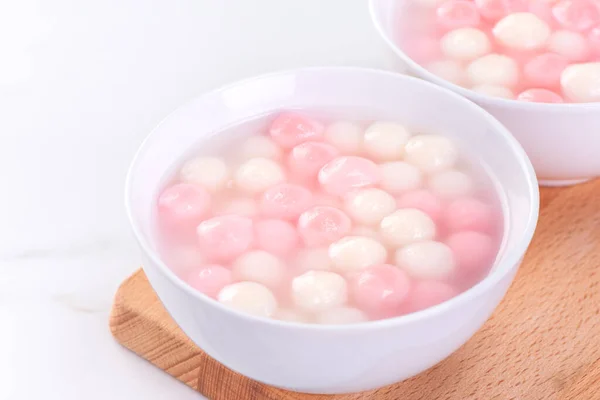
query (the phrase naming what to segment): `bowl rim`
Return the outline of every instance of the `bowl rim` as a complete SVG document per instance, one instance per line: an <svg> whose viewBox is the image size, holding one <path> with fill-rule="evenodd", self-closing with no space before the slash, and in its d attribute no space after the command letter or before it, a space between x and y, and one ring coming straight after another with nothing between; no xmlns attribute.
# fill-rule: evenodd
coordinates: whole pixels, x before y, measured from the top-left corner
<svg viewBox="0 0 600 400"><path fill-rule="evenodd" d="M215 307L221 311L250 322L261 323L282 328L305 330L314 332L319 331L367 331L407 325L418 321L425 320L444 313L448 310L457 308L467 301L471 301L494 287L515 269L519 267L520 262L532 239L537 223L539 212L539 187L533 167L523 148L504 126L485 110L467 99L447 89L417 78L383 70L359 67L325 66L327 67L307 67L274 72L236 81L206 92L187 101L171 112L154 127L140 145L133 158L127 173L125 184L125 211L135 238L143 252L166 278L178 288L209 307ZM134 216L132 201L132 188L138 163L141 156L151 144L152 138L165 122L176 117L179 112L201 98L213 97L236 86L267 79L290 75L326 71L333 72L338 71L353 72L357 74L376 74L391 79L411 81L419 85L425 85L436 91L444 92L473 111L481 114L495 132L503 137L519 160L519 164L528 184L528 194L530 199L528 219L524 229L518 233L521 237L518 245L502 251L495 264L510 265L506 268L495 268L483 279L472 287L449 300L438 305L406 315L379 320L343 325L323 325L284 321L253 316L230 308L207 296L193 289L167 267L145 237Z"/></svg>
<svg viewBox="0 0 600 400"><path fill-rule="evenodd" d="M456 92L480 104L500 106L507 108L546 112L578 113L600 112L600 102L576 103L544 103L519 101L515 99L508 99L482 94L447 81L432 73L405 53L388 34L381 21L376 10L376 3L381 0L369 0L369 12L373 23L377 32L391 50L417 74L434 83Z"/></svg>

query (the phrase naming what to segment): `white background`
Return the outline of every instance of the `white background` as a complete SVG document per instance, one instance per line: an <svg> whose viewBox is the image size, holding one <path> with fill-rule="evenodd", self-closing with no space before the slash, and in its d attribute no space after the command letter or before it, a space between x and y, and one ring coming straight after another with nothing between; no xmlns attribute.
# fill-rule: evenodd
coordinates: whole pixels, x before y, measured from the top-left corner
<svg viewBox="0 0 600 400"><path fill-rule="evenodd" d="M179 399L199 399L199 395L115 344L106 325L112 297L120 281L139 266L137 249L130 235L123 209L123 185L128 163L145 135L170 111L197 94L233 80L275 70L314 65L353 65L383 68L382 47L370 22L365 0L0 0L0 399Z"/></svg>

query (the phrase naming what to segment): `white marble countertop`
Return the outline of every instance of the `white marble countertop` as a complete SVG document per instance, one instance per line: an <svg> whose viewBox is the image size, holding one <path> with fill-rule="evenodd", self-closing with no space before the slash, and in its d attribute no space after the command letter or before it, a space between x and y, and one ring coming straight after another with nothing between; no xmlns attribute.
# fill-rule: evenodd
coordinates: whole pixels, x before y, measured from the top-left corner
<svg viewBox="0 0 600 400"><path fill-rule="evenodd" d="M382 67L384 63L380 42L370 23L366 0L152 0L115 0L93 1L65 0L0 0L0 271L0 399L174 399L196 399L200 396L113 342L107 326L112 297L119 283L139 265L138 252L130 234L123 208L123 187L126 170L135 150L150 129L175 107L201 92L233 80L275 70L312 65L352 65Z"/></svg>

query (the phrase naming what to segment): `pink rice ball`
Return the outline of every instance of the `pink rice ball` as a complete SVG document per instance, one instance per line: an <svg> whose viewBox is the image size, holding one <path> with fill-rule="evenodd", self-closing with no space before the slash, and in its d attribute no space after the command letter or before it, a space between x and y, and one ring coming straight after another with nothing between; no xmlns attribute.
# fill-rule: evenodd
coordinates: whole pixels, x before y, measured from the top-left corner
<svg viewBox="0 0 600 400"><path fill-rule="evenodd" d="M411 282L407 274L396 266L384 264L366 268L351 277L349 285L352 297L358 307L369 314L377 318L381 318L390 317L396 315L402 304L408 298Z"/></svg>
<svg viewBox="0 0 600 400"><path fill-rule="evenodd" d="M187 277L187 282L191 287L212 298L216 298L220 290L233 282L231 271L221 265L214 264L208 265L192 270Z"/></svg>

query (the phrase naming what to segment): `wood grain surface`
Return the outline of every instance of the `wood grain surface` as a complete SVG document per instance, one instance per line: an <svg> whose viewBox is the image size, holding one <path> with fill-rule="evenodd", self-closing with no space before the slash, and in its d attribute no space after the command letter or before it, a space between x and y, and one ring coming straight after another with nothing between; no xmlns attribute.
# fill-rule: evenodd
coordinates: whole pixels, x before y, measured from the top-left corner
<svg viewBox="0 0 600 400"><path fill-rule="evenodd" d="M446 360L415 378L373 391L346 395L311 395L294 393L270 387L248 379L222 366L198 349L173 322L161 305L142 272L138 272L123 283L116 296L110 320L111 332L121 344L209 398L215 400L440 400L600 400L600 180L562 189L542 189L542 209L537 231L524 263L506 297L491 318L477 334L460 349Z"/></svg>

